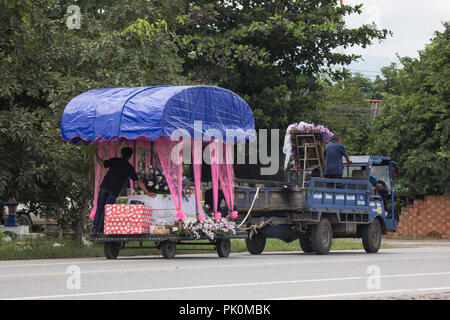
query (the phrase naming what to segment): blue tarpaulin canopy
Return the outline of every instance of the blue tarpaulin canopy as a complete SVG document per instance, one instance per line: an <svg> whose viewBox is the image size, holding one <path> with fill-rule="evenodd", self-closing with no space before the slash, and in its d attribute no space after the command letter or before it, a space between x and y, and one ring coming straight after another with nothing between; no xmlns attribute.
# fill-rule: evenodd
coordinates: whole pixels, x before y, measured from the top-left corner
<svg viewBox="0 0 450 320"><path fill-rule="evenodd" d="M253 114L249 106L241 97L230 91L222 88L209 86L154 86L147 87L111 88L90 90L75 97L67 104L62 117L61 127L63 140L75 143L82 141L86 143L100 141L108 141L123 138L134 140L145 137L150 140L155 140L162 135L171 138L173 132L177 129L184 129L194 138L194 122L197 122L195 137L201 137L208 133L216 139L227 140L227 129L228 134L234 130L237 139L242 141L255 139Z"/></svg>

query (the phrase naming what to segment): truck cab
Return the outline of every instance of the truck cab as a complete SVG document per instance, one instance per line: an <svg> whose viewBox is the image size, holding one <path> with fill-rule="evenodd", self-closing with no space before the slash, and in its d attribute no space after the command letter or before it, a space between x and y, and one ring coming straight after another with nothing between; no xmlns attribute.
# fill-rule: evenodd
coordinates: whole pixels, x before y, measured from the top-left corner
<svg viewBox="0 0 450 320"><path fill-rule="evenodd" d="M353 162L344 169L343 178L346 179L369 181L371 188L371 198L382 207L382 216L385 218L386 230L392 232L396 231L397 225L394 212L394 202L393 175L396 170L394 163L389 157L373 156L351 156L350 159ZM376 185L378 184L385 187L383 188Z"/></svg>

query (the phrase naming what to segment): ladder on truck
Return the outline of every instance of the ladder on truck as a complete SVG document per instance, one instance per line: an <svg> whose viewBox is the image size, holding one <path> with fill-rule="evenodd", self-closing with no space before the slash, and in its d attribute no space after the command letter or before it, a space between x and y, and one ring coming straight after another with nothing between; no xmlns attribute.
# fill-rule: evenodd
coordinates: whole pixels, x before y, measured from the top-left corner
<svg viewBox="0 0 450 320"><path fill-rule="evenodd" d="M320 177L323 177L323 162L324 164L322 146L320 137L314 133L308 133L295 131L291 133L293 139L294 145L292 146L294 150L294 170L302 173L302 188L305 184L306 173L313 170L318 168L320 173Z"/></svg>

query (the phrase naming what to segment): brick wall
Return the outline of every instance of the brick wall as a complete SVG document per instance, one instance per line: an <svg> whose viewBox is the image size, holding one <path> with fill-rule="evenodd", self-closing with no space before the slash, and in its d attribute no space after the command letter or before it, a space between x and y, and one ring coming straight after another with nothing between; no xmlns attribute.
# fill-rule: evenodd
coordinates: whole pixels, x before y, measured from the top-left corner
<svg viewBox="0 0 450 320"><path fill-rule="evenodd" d="M425 196L424 200L414 200L414 202L401 210L400 220L398 224L397 232L392 234L395 236L404 236L421 238L425 237L440 238L450 238L450 196Z"/></svg>

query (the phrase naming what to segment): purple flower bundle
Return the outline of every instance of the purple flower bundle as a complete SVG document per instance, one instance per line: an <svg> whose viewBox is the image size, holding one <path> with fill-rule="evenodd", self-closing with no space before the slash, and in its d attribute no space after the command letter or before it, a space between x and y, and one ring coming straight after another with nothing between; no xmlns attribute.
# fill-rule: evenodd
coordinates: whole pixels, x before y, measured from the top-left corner
<svg viewBox="0 0 450 320"><path fill-rule="evenodd" d="M142 178L141 178L147 189L151 192L153 192L159 194L169 194L170 192L166 179L162 171L161 167L157 166L158 167L149 166L148 171L144 174Z"/></svg>
<svg viewBox="0 0 450 320"><path fill-rule="evenodd" d="M292 133L292 131L298 131L304 133L311 133L319 137L323 142L328 143L330 142L332 136L334 135L329 129L322 125L317 125L306 123L302 121L302 122L292 125L289 133ZM291 154L295 160L296 154L296 146L297 142L294 134L291 134L290 140L292 148L291 149ZM301 169L297 167L298 162L294 160L294 168L297 172ZM302 141L305 143L312 143L314 140L307 138L306 141ZM305 174L309 175L313 172L308 167Z"/></svg>
<svg viewBox="0 0 450 320"><path fill-rule="evenodd" d="M189 217L179 224L177 228L172 228L175 234L190 236L194 237L195 239L199 239L203 236L207 236L210 240L214 240L216 236L221 236L235 234L236 232L236 225L233 221L223 218L217 221L207 216L206 215L202 221L198 221Z"/></svg>
<svg viewBox="0 0 450 320"><path fill-rule="evenodd" d="M301 122L297 124L293 124L293 127L290 129L298 130L302 132L309 133L318 133L323 141L326 143L330 142L331 137L334 135L329 129L320 124L316 126L313 124L306 123L302 121L303 122Z"/></svg>

